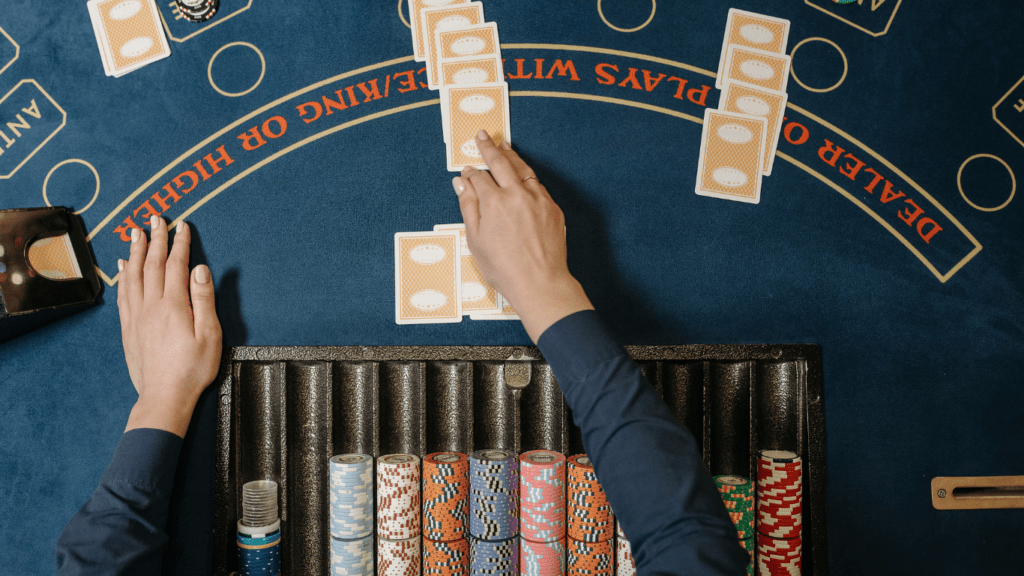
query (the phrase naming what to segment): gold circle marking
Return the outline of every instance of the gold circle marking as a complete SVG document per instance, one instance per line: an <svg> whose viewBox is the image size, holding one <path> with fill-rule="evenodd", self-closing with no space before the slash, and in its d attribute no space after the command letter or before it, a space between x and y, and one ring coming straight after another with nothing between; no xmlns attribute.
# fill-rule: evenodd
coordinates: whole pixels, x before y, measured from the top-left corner
<svg viewBox="0 0 1024 576"><path fill-rule="evenodd" d="M1014 197L1016 189L1016 181L1014 173L1010 166L1003 160L996 156L989 154L977 154L970 157L964 161L959 170L957 176L957 184L961 195L968 204L979 211L988 212L993 212L998 211L1006 207L1011 202ZM961 179L963 171L966 165L977 158L990 158L995 160L1002 164L1009 174L1011 178L1012 185L1010 194L1007 200L1002 204L993 208L986 208L978 205L968 199L962 187Z"/></svg>
<svg viewBox="0 0 1024 576"><path fill-rule="evenodd" d="M406 18L404 13L402 7L403 0L398 0L398 11L400 18L406 27L411 30L411 26L409 22Z"/></svg>
<svg viewBox="0 0 1024 576"><path fill-rule="evenodd" d="M794 46L790 54L791 58L791 76L800 86L809 91L817 93L822 93L829 92L839 87L846 79L848 72L848 61L846 56L842 49L833 41L819 37L814 37L805 39ZM811 41L819 41L827 43L836 49L843 59L844 69L842 76L839 81L830 87L822 89L813 88L808 86L798 79L795 70L794 62L797 49L804 44Z"/></svg>
<svg viewBox="0 0 1024 576"><path fill-rule="evenodd" d="M48 207L52 207L48 199L47 192L48 181L53 173L61 166L71 163L76 163L81 164L89 168L92 172L96 181L96 188L90 202L83 208L75 212L75 216L83 213L91 207L98 197L100 189L100 179L97 171L93 165L86 161L79 159L67 159L57 164L49 171L44 180L42 190L44 202Z"/></svg>
<svg viewBox="0 0 1024 576"><path fill-rule="evenodd" d="M266 71L266 64L264 56L258 48L251 43L243 42L232 42L223 46L214 53L210 60L208 67L208 79L213 89L222 95L229 97L237 97L245 95L251 92L259 86L263 79ZM259 56L261 63L261 72L255 84L248 89L241 92L231 93L225 91L217 86L212 77L212 67L215 60L220 53L226 49L233 46L243 46L252 49Z"/></svg>
<svg viewBox="0 0 1024 576"><path fill-rule="evenodd" d="M603 13L602 6L602 0L597 0L597 10L603 22L609 27L614 30L625 33L630 33L638 31L646 27L654 18L656 11L656 0L652 0L652 10L650 16L644 23L637 27L629 29L618 27L610 23Z"/></svg>

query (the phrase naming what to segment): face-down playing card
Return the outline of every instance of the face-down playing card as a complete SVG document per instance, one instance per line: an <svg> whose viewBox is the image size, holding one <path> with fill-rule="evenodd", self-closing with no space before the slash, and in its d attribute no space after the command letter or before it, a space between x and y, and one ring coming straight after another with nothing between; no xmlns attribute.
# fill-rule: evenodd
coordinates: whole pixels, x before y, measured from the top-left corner
<svg viewBox="0 0 1024 576"><path fill-rule="evenodd" d="M461 282L461 242L458 230L448 230L435 232L412 232L395 234L395 319L397 324L452 323L462 321Z"/></svg>
<svg viewBox="0 0 1024 576"><path fill-rule="evenodd" d="M504 74L500 55L479 57L475 56L445 60L441 60L440 82L442 87L452 85L467 85L491 83L504 81Z"/></svg>
<svg viewBox="0 0 1024 576"><path fill-rule="evenodd" d="M763 157L767 123L765 118L708 109L705 112L695 192L699 195L759 204L762 176Z"/></svg>
<svg viewBox="0 0 1024 576"><path fill-rule="evenodd" d="M170 49L160 23L159 16L153 0L95 0L87 5L94 24L94 31L97 35L107 74L114 76L119 76L169 55Z"/></svg>
<svg viewBox="0 0 1024 576"><path fill-rule="evenodd" d="M755 49L732 45L728 49L723 73L719 78L723 86L730 81L740 81L778 92L786 92L790 70L791 57L787 55L783 55Z"/></svg>
<svg viewBox="0 0 1024 576"><path fill-rule="evenodd" d="M408 0L409 12L409 22L411 30L414 52L414 60L422 62L427 61L427 45L429 38L425 37L422 32L421 11L426 8L437 8L462 4L467 4L471 0Z"/></svg>
<svg viewBox="0 0 1024 576"><path fill-rule="evenodd" d="M438 231L454 230L460 233L461 279L461 294L463 315L469 315L475 313L496 313L501 312L501 296L488 284L468 246L464 224L450 224L446 225L435 225L433 230Z"/></svg>
<svg viewBox="0 0 1024 576"><path fill-rule="evenodd" d="M496 145L503 140L511 143L509 115L508 88L507 83L497 83L463 86L446 86L441 91L441 102L446 138L447 163L449 171L460 171L467 166L487 168L477 144L476 136L480 129L486 130Z"/></svg>
<svg viewBox="0 0 1024 576"><path fill-rule="evenodd" d="M428 84L430 89L437 89L439 85L439 53L436 41L436 33L446 31L461 29L483 23L484 19L483 7L480 2L473 2L449 7L431 8L424 8L421 12L421 21L423 37L427 43L426 52L426 64Z"/></svg>
<svg viewBox="0 0 1024 576"><path fill-rule="evenodd" d="M716 87L720 89L724 86L723 71L728 49L732 45L742 46L766 51L779 54L785 54L790 26L790 21L733 8L729 10L716 81Z"/></svg>
<svg viewBox="0 0 1024 576"><path fill-rule="evenodd" d="M725 111L763 117L767 120L767 133L764 160L762 171L766 176L771 174L783 122L788 95L784 93L769 90L745 83L731 81L724 86L720 100L719 109Z"/></svg>

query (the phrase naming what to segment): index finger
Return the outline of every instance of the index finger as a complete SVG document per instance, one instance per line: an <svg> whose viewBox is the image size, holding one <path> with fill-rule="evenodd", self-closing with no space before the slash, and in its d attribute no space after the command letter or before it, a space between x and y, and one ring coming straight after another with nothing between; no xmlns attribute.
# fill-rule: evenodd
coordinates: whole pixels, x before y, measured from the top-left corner
<svg viewBox="0 0 1024 576"><path fill-rule="evenodd" d="M477 145L494 179L501 188L509 189L522 182L515 168L506 156L504 152L494 145L490 137L485 130L480 130L477 135Z"/></svg>

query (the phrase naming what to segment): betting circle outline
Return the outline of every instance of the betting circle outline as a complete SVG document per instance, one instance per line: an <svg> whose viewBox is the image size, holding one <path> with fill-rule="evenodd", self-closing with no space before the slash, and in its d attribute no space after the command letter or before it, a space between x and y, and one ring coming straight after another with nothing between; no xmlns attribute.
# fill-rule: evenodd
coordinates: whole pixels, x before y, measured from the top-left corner
<svg viewBox="0 0 1024 576"><path fill-rule="evenodd" d="M265 75L266 69L266 63L263 53L254 45L247 42L238 41L226 44L216 51L211 58L208 65L208 79L214 90L224 96L231 97L239 97L248 94L257 88L261 83ZM226 49L234 46L243 46L252 49L259 56L261 64L261 71L258 79L251 87L244 91L233 93L227 92L218 87L212 77L212 66L218 55Z"/></svg>
<svg viewBox="0 0 1024 576"><path fill-rule="evenodd" d="M652 0L652 8L651 13L647 20L642 24L634 28L624 28L618 27L610 23L603 13L602 4L602 0L598 0L597 5L597 10L600 17L605 24L610 28L618 32L629 33L636 32L648 26L653 20L657 9L656 0Z"/></svg>
<svg viewBox="0 0 1024 576"><path fill-rule="evenodd" d="M96 188L90 202L83 208L72 213L78 215L82 214L92 206L98 197L100 190L100 178L96 169L93 165L86 161L75 158L71 158L63 161L51 168L44 179L42 190L42 196L47 207L52 207L48 197L47 190L48 182L53 173L61 166L71 163L78 163L86 166L91 170L96 180Z"/></svg>
<svg viewBox="0 0 1024 576"><path fill-rule="evenodd" d="M966 159L962 164L957 175L957 185L960 193L964 200L972 207L980 211L987 212L996 212L1008 206L1013 199L1015 195L1017 185L1015 175L1011 167L1003 159L991 154L981 153L983 154L977 154ZM987 208L977 205L968 198L963 190L961 181L962 173L966 165L977 158L990 158L996 160L1005 167L1011 178L1012 186L1010 194L1007 200L1002 204L993 208Z"/></svg>
<svg viewBox="0 0 1024 576"><path fill-rule="evenodd" d="M792 77L800 86L809 91L817 93L824 93L832 91L839 87L845 80L848 74L848 60L843 50L834 42L822 37L811 37L803 40L795 45L790 53L790 73ZM831 86L823 89L813 88L800 81L795 72L795 55L798 48L809 41L820 41L830 45L836 48L843 60L844 70L842 75L838 82Z"/></svg>

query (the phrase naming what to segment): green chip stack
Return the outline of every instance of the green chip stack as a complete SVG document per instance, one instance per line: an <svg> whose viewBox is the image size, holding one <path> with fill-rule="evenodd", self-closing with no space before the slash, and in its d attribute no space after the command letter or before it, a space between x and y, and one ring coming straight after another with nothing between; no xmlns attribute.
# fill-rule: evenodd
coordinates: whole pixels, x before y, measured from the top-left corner
<svg viewBox="0 0 1024 576"><path fill-rule="evenodd" d="M755 532L755 495L753 485L749 479L738 476L726 475L720 475L713 478L727 510L736 528L741 545L747 550L751 557L747 570L748 575L753 575L754 566Z"/></svg>

